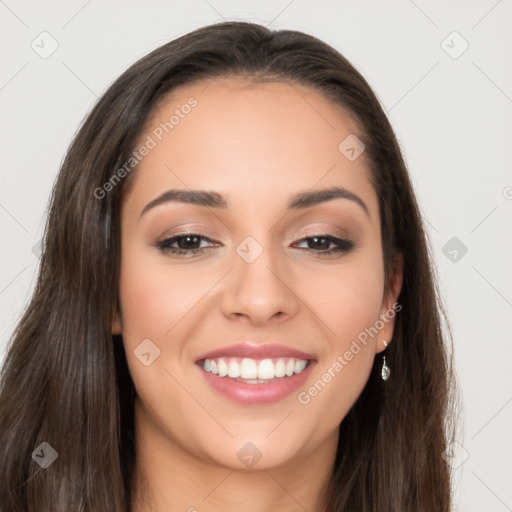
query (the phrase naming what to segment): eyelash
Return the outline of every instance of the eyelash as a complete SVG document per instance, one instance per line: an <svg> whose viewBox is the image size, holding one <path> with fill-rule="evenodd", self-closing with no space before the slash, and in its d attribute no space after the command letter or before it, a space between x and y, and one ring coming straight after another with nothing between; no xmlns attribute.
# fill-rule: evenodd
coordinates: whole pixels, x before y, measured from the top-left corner
<svg viewBox="0 0 512 512"><path fill-rule="evenodd" d="M354 244L347 239L335 237L327 234L316 234L301 239L297 242L302 242L314 239L325 239L336 244L336 248L326 251L311 249L299 249L304 252L313 252L316 257L321 257L330 256L339 253L344 254L349 252L354 248ZM187 250L172 248L171 245L182 239L197 237L203 240L214 243L214 241L197 233L183 233L160 241L155 244L163 254L183 255L182 256L195 254L203 251L209 248L200 248Z"/></svg>

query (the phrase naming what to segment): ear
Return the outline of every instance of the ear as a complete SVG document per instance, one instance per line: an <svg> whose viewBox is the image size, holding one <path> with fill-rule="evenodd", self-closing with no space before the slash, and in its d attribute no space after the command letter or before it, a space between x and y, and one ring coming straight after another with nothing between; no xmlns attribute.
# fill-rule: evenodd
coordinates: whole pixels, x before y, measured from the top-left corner
<svg viewBox="0 0 512 512"><path fill-rule="evenodd" d="M116 304L116 305L112 322L111 333L114 335L118 335L122 334L122 322L118 304Z"/></svg>
<svg viewBox="0 0 512 512"><path fill-rule="evenodd" d="M379 331L376 347L376 353L383 351L386 347L392 341L396 314L402 309L401 305L396 302L402 288L403 278L403 254L397 253L394 258L389 284L384 292L382 306L380 314L380 320L384 325Z"/></svg>

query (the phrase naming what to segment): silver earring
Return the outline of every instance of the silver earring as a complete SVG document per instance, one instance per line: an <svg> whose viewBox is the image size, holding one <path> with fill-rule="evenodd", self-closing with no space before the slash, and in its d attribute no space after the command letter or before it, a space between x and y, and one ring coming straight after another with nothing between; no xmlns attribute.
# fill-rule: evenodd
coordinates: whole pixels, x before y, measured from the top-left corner
<svg viewBox="0 0 512 512"><path fill-rule="evenodd" d="M381 376L383 381L387 381L390 375L390 369L387 365L385 356L383 356L383 363L381 371ZM383 340L384 345L387 347L387 344L385 340Z"/></svg>

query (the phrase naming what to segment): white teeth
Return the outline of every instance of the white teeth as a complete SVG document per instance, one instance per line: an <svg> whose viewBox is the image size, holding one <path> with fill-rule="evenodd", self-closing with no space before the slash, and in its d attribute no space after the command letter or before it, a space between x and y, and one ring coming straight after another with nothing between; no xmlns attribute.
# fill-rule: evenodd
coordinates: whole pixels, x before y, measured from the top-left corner
<svg viewBox="0 0 512 512"><path fill-rule="evenodd" d="M203 362L203 369L208 372L224 377L228 377L234 379L245 379L250 383L259 383L259 381L266 381L286 376L290 377L295 374L301 373L308 365L308 361L294 358L284 358L256 360L249 358L234 358L225 357L214 359L205 359Z"/></svg>
<svg viewBox="0 0 512 512"><path fill-rule="evenodd" d="M240 365L235 361L231 360L228 364L228 376L231 378L236 378L240 377Z"/></svg>
<svg viewBox="0 0 512 512"><path fill-rule="evenodd" d="M227 375L228 373L228 366L224 359L222 358L221 357L218 361L218 375L221 377L223 377Z"/></svg>
<svg viewBox="0 0 512 512"><path fill-rule="evenodd" d="M302 372L305 368L307 364L307 362L303 360L296 360L294 368L294 372L297 373L298 373Z"/></svg>
<svg viewBox="0 0 512 512"><path fill-rule="evenodd" d="M258 367L255 361L251 359L243 358L240 367L240 376L245 379L256 379L258 376Z"/></svg>
<svg viewBox="0 0 512 512"><path fill-rule="evenodd" d="M275 376L273 363L271 359L264 359L259 363L258 370L258 379L273 379Z"/></svg>
<svg viewBox="0 0 512 512"><path fill-rule="evenodd" d="M278 359L278 360L275 364L274 370L275 376L276 377L284 377L286 373L285 370L285 363L283 359Z"/></svg>
<svg viewBox="0 0 512 512"><path fill-rule="evenodd" d="M290 359L286 364L285 369L285 374L288 376L292 376L294 372L295 365L295 361L294 359Z"/></svg>

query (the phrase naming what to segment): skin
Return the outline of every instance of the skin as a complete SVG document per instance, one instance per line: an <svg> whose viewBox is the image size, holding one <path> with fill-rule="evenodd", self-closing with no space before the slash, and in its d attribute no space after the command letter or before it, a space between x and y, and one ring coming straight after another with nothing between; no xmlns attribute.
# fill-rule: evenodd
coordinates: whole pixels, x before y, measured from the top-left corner
<svg viewBox="0 0 512 512"><path fill-rule="evenodd" d="M366 384L376 355L393 336L393 319L386 324L308 404L300 404L295 393L273 404L239 405L218 394L206 383L194 361L205 352L249 339L256 344L279 343L313 354L318 361L303 390L307 390L349 349L354 339L393 306L401 288L402 265L397 261L394 290L385 291L378 199L368 177L364 154L351 163L337 148L350 133L358 133L357 127L342 110L312 88L282 82L253 84L246 80L226 78L209 83L178 88L153 113L140 142L193 96L199 103L137 166L122 206L122 254L120 284L120 309L113 322L113 333L122 334L129 367L137 392L136 411L137 464L133 486L133 511L159 511L320 510L322 490L332 471L340 424ZM211 190L224 194L230 205L226 210L172 202L162 204L140 215L145 206L163 192L171 188ZM284 212L289 199L298 192L322 189L339 185L358 195L367 206L368 214L355 201L337 198L303 210ZM155 243L188 230L209 238L189 247L203 247L205 252L183 256L162 253ZM350 252L321 256L304 238L320 234L349 239L355 246ZM150 339L160 349L160 356L146 367L133 353L143 339ZM247 236L252 236L264 250L254 262L248 264L235 250ZM249 441L263 454L258 463L249 469L236 454ZM335 243L325 243L318 252L337 247Z"/></svg>

